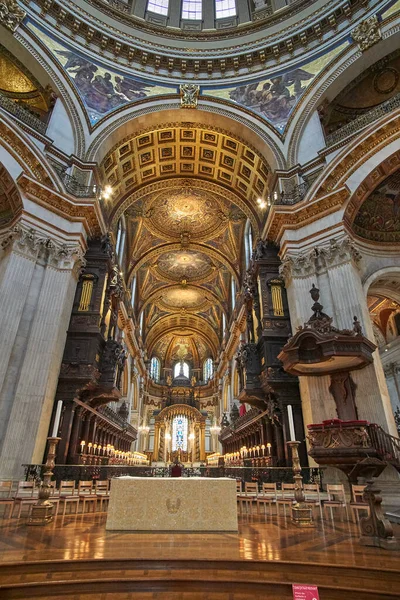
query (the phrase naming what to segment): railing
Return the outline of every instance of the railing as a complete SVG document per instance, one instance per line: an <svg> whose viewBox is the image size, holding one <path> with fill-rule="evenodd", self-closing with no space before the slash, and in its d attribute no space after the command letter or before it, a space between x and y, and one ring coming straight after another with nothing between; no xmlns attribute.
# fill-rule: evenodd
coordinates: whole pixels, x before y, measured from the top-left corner
<svg viewBox="0 0 400 600"><path fill-rule="evenodd" d="M309 188L309 184L307 182L303 182L299 184L292 186L285 191L281 192L280 196L273 200L273 205L292 205L297 203L301 201L305 196Z"/></svg>
<svg viewBox="0 0 400 600"><path fill-rule="evenodd" d="M117 465L56 465L53 470L55 479L57 483L63 480L73 480L77 482L85 480L104 480L122 476L143 477L170 477L170 467ZM216 478L227 477L245 482L256 481L261 487L261 483L286 483L293 482L293 471L291 467L214 467L205 465L198 467L183 467L182 477L211 477ZM303 483L315 483L322 484L324 468L302 468ZM26 480L41 480L44 465L27 464L23 465Z"/></svg>
<svg viewBox="0 0 400 600"><path fill-rule="evenodd" d="M45 135L47 128L47 123L43 121L37 116L30 111L22 105L15 102L9 98L0 93L0 107L4 108L6 111L14 116L18 119L26 124L39 133Z"/></svg>
<svg viewBox="0 0 400 600"><path fill-rule="evenodd" d="M326 136L326 144L328 147L344 139L349 136L358 132L363 128L370 124L381 117L400 107L400 93L384 102L383 103L345 125L336 131Z"/></svg>
<svg viewBox="0 0 400 600"><path fill-rule="evenodd" d="M390 435L386 432L378 424L370 424L367 428L372 447L374 447L381 458L386 461L392 464L400 471L400 439Z"/></svg>
<svg viewBox="0 0 400 600"><path fill-rule="evenodd" d="M56 166L54 167L63 183L66 191L70 193L76 197L84 198L91 197L96 197L98 190L97 185L87 186L82 184L74 177L66 173L61 167Z"/></svg>
<svg viewBox="0 0 400 600"><path fill-rule="evenodd" d="M126 421L118 414L112 410L108 405L102 405L97 408L98 412L111 421L118 425L129 433L136 435L137 433L136 429Z"/></svg>

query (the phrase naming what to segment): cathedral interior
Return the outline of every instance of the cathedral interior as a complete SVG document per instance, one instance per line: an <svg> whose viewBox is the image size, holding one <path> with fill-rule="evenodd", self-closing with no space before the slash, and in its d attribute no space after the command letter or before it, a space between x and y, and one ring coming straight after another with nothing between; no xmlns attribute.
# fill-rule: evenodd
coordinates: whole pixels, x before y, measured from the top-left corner
<svg viewBox="0 0 400 600"><path fill-rule="evenodd" d="M345 592L356 600L399 598L400 485L400 0L0 0L0 596L6 598L245 600L252 598L336 600Z"/></svg>

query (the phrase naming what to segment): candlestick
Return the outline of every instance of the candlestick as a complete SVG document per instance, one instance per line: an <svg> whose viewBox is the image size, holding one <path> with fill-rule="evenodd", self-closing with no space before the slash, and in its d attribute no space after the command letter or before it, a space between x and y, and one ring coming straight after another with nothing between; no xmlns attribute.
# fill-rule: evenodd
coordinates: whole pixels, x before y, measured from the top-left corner
<svg viewBox="0 0 400 600"><path fill-rule="evenodd" d="M57 406L53 427L52 436L53 438L57 437L61 416L61 413L63 402L62 400L58 400Z"/></svg>
<svg viewBox="0 0 400 600"><path fill-rule="evenodd" d="M51 482L53 474L52 470L55 465L55 460L56 448L60 438L54 437L50 437L48 440L48 450L46 462L44 468L43 479L40 485L37 502L32 507L31 514L27 525L44 525L53 521L53 512L54 504L49 501L51 490Z"/></svg>
<svg viewBox="0 0 400 600"><path fill-rule="evenodd" d="M303 478L301 474L301 468L298 450L300 442L296 441L291 441L286 444L291 448L293 476L295 483L295 489L294 494L296 502L292 507L292 523L299 527L314 527L313 514L313 505L306 502L303 484Z"/></svg>
<svg viewBox="0 0 400 600"><path fill-rule="evenodd" d="M289 424L290 437L290 441L296 441L295 430L294 425L293 414L293 410L291 405L287 405L288 420Z"/></svg>

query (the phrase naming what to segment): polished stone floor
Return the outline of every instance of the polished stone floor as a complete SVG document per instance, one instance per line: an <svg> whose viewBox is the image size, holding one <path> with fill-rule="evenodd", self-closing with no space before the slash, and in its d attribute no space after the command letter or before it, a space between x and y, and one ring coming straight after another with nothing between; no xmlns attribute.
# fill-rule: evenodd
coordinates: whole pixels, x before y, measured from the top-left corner
<svg viewBox="0 0 400 600"><path fill-rule="evenodd" d="M255 560L324 562L335 564L368 566L372 563L377 567L399 566L400 553L360 546L358 528L355 524L345 521L318 521L314 529L299 529L291 525L290 519L274 516L268 518L260 517L239 517L239 533L165 533L107 532L105 528L106 514L96 513L83 515L59 517L52 523L44 527L27 526L25 519L5 519L0 522L0 562L59 559L68 560L90 558L179 559ZM400 538L400 526L396 525L395 530Z"/></svg>

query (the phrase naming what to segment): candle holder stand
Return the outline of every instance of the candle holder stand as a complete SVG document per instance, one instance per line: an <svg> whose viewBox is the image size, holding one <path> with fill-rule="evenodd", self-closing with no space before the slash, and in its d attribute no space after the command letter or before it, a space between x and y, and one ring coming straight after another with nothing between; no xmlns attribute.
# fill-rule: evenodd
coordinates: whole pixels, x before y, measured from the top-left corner
<svg viewBox="0 0 400 600"><path fill-rule="evenodd" d="M39 489L38 500L32 507L31 514L28 521L28 525L42 526L52 522L54 518L53 513L54 504L49 501L51 490L51 482L53 474L53 470L55 463L56 448L58 443L61 438L55 437L49 437L48 440L49 446L46 461L44 468L43 478Z"/></svg>
<svg viewBox="0 0 400 600"><path fill-rule="evenodd" d="M303 484L303 478L301 474L301 468L298 450L300 443L299 441L292 441L287 443L291 450L292 460L293 475L295 483L295 490L294 494L296 502L292 507L292 522L295 526L303 528L310 527L314 527L313 510L313 505L306 502Z"/></svg>

